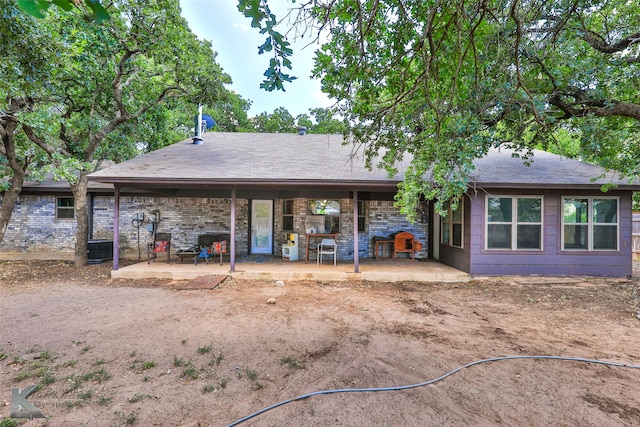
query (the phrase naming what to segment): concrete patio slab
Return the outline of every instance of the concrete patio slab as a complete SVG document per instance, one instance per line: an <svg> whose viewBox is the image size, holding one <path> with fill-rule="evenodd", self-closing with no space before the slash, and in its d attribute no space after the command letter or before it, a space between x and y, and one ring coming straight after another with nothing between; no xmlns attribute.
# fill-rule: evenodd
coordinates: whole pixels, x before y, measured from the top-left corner
<svg viewBox="0 0 640 427"><path fill-rule="evenodd" d="M405 259L386 259L382 260L368 259L360 260L360 272L355 274L353 263L348 261L338 262L336 267L332 263L317 265L311 261L307 264L303 261L287 261L277 257L263 256L237 258L234 272L230 272L230 265L227 259L222 265L214 262L195 264L191 262L173 262L169 264L160 260L149 264L145 261L120 268L111 272L111 278L139 279L154 278L163 278L177 280L190 280L200 276L218 276L225 275L240 279L257 280L318 280L335 281L358 280L393 282L409 281L428 282L463 282L472 279L469 274L435 261L428 261Z"/></svg>

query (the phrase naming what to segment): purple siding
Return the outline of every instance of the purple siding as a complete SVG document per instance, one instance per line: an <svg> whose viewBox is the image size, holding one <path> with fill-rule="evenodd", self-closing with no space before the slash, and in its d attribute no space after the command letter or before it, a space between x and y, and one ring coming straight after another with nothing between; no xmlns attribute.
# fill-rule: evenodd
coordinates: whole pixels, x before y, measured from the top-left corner
<svg viewBox="0 0 640 427"><path fill-rule="evenodd" d="M470 264L470 254L471 252L468 243L470 241L471 233L468 220L471 210L472 203L468 197L465 197L464 204L463 244L463 248L459 248L445 245L440 245L439 249L440 253L439 261L443 263L465 272L469 272L471 267ZM434 242L434 244L438 244L440 242Z"/></svg>
<svg viewBox="0 0 640 427"><path fill-rule="evenodd" d="M631 240L632 225L631 192L613 191L605 194L581 191L520 191L497 189L490 189L487 193L498 195L542 195L544 199L543 206L543 251L533 251L485 250L485 193L480 193L465 200L464 249L440 246L440 261L466 272L476 275L496 276L501 275L598 276L619 277L629 277L632 273ZM619 196L619 251L563 251L561 238L562 216L561 200L563 196L600 196Z"/></svg>

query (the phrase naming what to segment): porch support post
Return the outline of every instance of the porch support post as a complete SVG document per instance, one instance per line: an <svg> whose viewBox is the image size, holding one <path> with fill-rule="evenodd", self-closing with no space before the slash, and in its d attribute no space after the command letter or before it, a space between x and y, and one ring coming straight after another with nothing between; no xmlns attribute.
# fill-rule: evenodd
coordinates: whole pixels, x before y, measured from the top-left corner
<svg viewBox="0 0 640 427"><path fill-rule="evenodd" d="M353 190L353 233L354 233L353 237L354 241L353 245L354 259L354 272L359 274L359 251L358 228L358 194L357 190Z"/></svg>
<svg viewBox="0 0 640 427"><path fill-rule="evenodd" d="M115 186L114 191L114 207L113 230L113 271L118 270L119 266L119 219L120 197L120 190L118 186Z"/></svg>
<svg viewBox="0 0 640 427"><path fill-rule="evenodd" d="M235 257L236 249L235 251L236 233L236 187L234 186L231 191L231 213L230 236L230 272L235 272Z"/></svg>

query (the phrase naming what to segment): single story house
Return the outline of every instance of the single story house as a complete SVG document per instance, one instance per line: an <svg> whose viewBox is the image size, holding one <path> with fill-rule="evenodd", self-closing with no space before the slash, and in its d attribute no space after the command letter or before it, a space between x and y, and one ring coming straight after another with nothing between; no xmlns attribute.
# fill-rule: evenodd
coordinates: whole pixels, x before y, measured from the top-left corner
<svg viewBox="0 0 640 427"><path fill-rule="evenodd" d="M308 241L318 236L308 236L310 229L336 235L339 261L352 260L357 273L360 258L374 256L374 238L384 238L404 230L423 244L416 257L434 259L473 275L578 275L624 277L631 275L632 192L640 190L640 180L622 180L596 166L535 150L532 166L527 166L507 149L494 150L478 161L460 209L442 218L434 212L431 202L421 205L417 223L409 223L392 201L409 160L399 163L397 176L389 177L383 169L366 170L362 153L338 135L230 133L204 133L201 144L186 140L91 174L91 239L113 239L114 270L120 257L134 258L152 240L153 232L171 232L173 248L192 247L202 234L229 233L231 271L237 255L260 254L280 256L285 245L294 235L302 257ZM47 215L57 217L42 226L29 221L26 206L38 205L46 195L27 187L12 220L24 226L7 230L0 252L39 250L42 245L52 247L58 235L51 228L65 223L58 215L70 201L48 193ZM618 184L606 193L601 192L602 184ZM48 236L41 242L29 241L35 236Z"/></svg>

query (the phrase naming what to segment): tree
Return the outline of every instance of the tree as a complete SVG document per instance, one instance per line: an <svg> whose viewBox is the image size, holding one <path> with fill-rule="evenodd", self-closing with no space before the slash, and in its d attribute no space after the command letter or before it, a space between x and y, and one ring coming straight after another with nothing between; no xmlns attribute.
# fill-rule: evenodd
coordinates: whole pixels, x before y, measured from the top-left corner
<svg viewBox="0 0 640 427"><path fill-rule="evenodd" d="M248 112L251 106L251 101L243 99L238 93L231 92L228 99L219 101L205 109L206 113L213 117L216 123L217 129L227 132L254 132L253 125L248 116Z"/></svg>
<svg viewBox="0 0 640 427"><path fill-rule="evenodd" d="M635 178L640 174L640 58L639 3L624 0L556 1L521 0L431 1L417 0L313 0L295 6L291 15L296 17L294 25L318 35L325 31L330 39L317 51L314 76L321 78L323 91L337 100L340 114L351 124L350 138L366 152L369 167L381 166L393 174L395 162L409 153L413 161L400 187L398 202L406 216L413 218L420 198L436 199L439 211L445 201L458 198L466 189L474 160L485 155L491 147L503 145L516 148L524 158L531 158L531 149L538 145L548 149L556 145L559 130L580 143L578 156ZM280 33L264 0L239 0L239 8L273 42L278 42ZM277 68L271 59L266 75L277 87ZM272 50L282 64L288 64L290 53L284 49ZM374 164L376 155L385 152L382 162Z"/></svg>
<svg viewBox="0 0 640 427"><path fill-rule="evenodd" d="M310 131L313 127L313 123L311 119L308 114L304 113L297 116L296 117L295 122L298 127L302 127L306 128L307 131Z"/></svg>
<svg viewBox="0 0 640 427"><path fill-rule="evenodd" d="M55 59L55 50L59 47L47 32L35 27L33 18L23 16L11 0L0 0L0 37L3 41L3 53L6 59L0 62L0 134L2 141L0 148L0 191L4 192L0 209L0 243L3 238L11 217L14 206L22 189L26 177L39 171L53 153L53 147L38 136L38 128L48 127L49 107L55 98L53 89L56 83L54 76L56 68L50 59Z"/></svg>
<svg viewBox="0 0 640 427"><path fill-rule="evenodd" d="M271 114L264 112L252 119L255 131L263 133L291 133L296 132L295 120L286 108L282 107L278 107Z"/></svg>
<svg viewBox="0 0 640 427"><path fill-rule="evenodd" d="M322 134L342 134L346 132L348 128L344 122L335 118L331 109L327 108L315 108L310 110L310 111L314 118L316 124L311 128L311 133Z"/></svg>
<svg viewBox="0 0 640 427"><path fill-rule="evenodd" d="M310 0L292 8L293 28L301 34L310 33L318 39L325 30L330 40L317 52L314 76L322 78L324 92L338 100L341 114L352 127L348 135L365 150L370 168L379 152L386 153L378 165L393 173L396 160L409 153L413 163L399 190L398 203L411 220L421 197L436 199L439 212L446 200L458 198L466 190L474 159L485 155L491 146L507 145L516 148L528 159L534 146L553 149L558 131L564 131L580 142L578 156L635 178L640 174L640 111L639 92L640 36L637 20L640 4L623 0L593 0L581 2L570 0L455 0L450 2L411 0ZM282 72L291 65L292 50L266 0L238 0L238 8L266 38L258 52L271 54L262 87L267 90L284 89L284 83L296 78Z"/></svg>
<svg viewBox="0 0 640 427"><path fill-rule="evenodd" d="M84 0L83 4L81 0L17 0L18 6L24 11L37 18L45 18L44 12L54 5L66 11L71 11L74 7L84 12L86 16L98 22L98 23L111 18L106 9L101 4L100 0Z"/></svg>
<svg viewBox="0 0 640 427"><path fill-rule="evenodd" d="M161 118L161 106L181 98L188 99L191 105L212 104L228 96L224 84L231 82L215 61L215 54L208 42L200 42L190 30L181 16L178 1L123 0L109 7L110 19L99 25L85 20L80 12L62 13L55 9L49 11L46 17L33 24L39 29L46 29L50 37L67 47L54 52L58 67L56 71L57 123L51 128L55 131L54 160L59 159L55 171L68 178L74 196L77 230L75 265L85 265L87 258L88 220L86 209L88 174L97 168L103 159L123 159L136 155L141 129L135 127L149 124L142 117Z"/></svg>

